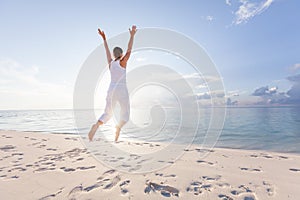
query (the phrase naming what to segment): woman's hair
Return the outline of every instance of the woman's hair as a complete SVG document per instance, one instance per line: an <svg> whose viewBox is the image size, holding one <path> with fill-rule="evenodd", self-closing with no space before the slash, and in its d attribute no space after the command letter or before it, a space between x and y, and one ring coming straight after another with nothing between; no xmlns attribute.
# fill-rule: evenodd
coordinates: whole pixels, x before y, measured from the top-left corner
<svg viewBox="0 0 300 200"><path fill-rule="evenodd" d="M117 59L121 57L123 52L123 50L119 47L115 47L113 50L114 57Z"/></svg>

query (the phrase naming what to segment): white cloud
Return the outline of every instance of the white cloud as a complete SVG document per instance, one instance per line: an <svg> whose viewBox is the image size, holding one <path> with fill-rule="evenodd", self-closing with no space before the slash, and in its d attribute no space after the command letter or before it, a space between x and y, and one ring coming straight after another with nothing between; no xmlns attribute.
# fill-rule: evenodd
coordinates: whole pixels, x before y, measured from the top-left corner
<svg viewBox="0 0 300 200"><path fill-rule="evenodd" d="M200 84L196 86L196 89L206 89L206 91L208 87L207 84Z"/></svg>
<svg viewBox="0 0 300 200"><path fill-rule="evenodd" d="M206 20L209 21L213 21L214 19L214 17L209 15L207 17L206 15Z"/></svg>
<svg viewBox="0 0 300 200"><path fill-rule="evenodd" d="M297 63L295 64L291 67L289 68L293 71L296 71L300 69L300 63Z"/></svg>
<svg viewBox="0 0 300 200"><path fill-rule="evenodd" d="M276 93L278 89L278 87L271 87L270 89L269 87L269 92L272 93Z"/></svg>
<svg viewBox="0 0 300 200"><path fill-rule="evenodd" d="M15 61L11 59L0 59L0 97L1 95L0 104L0 109L36 109L59 108L72 108L72 88L70 84L65 82L61 83L56 83L43 81L38 77L40 68L37 66L32 66L26 67Z"/></svg>
<svg viewBox="0 0 300 200"><path fill-rule="evenodd" d="M208 21L209 22L213 22L211 21L215 20L214 16L208 15L206 16L201 16L202 19Z"/></svg>
<svg viewBox="0 0 300 200"><path fill-rule="evenodd" d="M216 91L212 91L197 93L198 99L204 99L219 98L224 98L225 96L225 95L224 91L220 90L214 90Z"/></svg>
<svg viewBox="0 0 300 200"><path fill-rule="evenodd" d="M266 0L259 2L255 2L247 0L240 0L241 5L240 5L238 9L235 13L235 17L236 17L233 23L237 25L243 23L245 23L255 16L260 14L270 7L270 5L275 1L273 0Z"/></svg>
<svg viewBox="0 0 300 200"><path fill-rule="evenodd" d="M227 91L226 96L227 97L235 97L240 96L240 91L238 90L235 90L231 91Z"/></svg>
<svg viewBox="0 0 300 200"><path fill-rule="evenodd" d="M293 83L293 84L289 91L287 91L287 95L289 96L288 103L291 104L295 104L300 105L300 74L298 74L291 76L287 77L288 80Z"/></svg>
<svg viewBox="0 0 300 200"><path fill-rule="evenodd" d="M231 6L231 1L229 0L225 0L225 3L230 6Z"/></svg>
<svg viewBox="0 0 300 200"><path fill-rule="evenodd" d="M183 75L183 78L188 79L202 79L201 75L198 73L190 73L192 74L187 74Z"/></svg>

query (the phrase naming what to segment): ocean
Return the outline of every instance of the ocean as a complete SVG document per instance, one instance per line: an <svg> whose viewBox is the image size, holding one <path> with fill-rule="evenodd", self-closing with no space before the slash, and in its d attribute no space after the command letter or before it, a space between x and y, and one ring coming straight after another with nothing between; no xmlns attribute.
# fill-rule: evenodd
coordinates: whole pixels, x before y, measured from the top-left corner
<svg viewBox="0 0 300 200"><path fill-rule="evenodd" d="M153 114L151 111L138 109L132 110L131 118L134 123L129 123L124 129L121 136L123 140L130 139L148 141L190 143L198 145L203 144L205 137L209 136L208 132L209 128L217 133L213 138L215 141L215 147L219 147L239 149L264 150L270 151L300 154L300 107L230 107L226 109L226 114L223 128L219 130L215 130L211 125L211 108L205 108L201 109L199 118L200 118L196 133L186 124L180 124L180 118L177 112L171 109L166 109ZM92 124L101 114L103 110L84 110L81 112L93 112L95 117L91 120L82 121L79 125L74 118L74 110L4 110L0 111L0 130L7 130L30 131L45 133L79 134L81 136L86 136ZM114 134L114 120L111 120L109 123L100 128L97 137L102 137L113 138ZM180 125L185 135L176 134ZM159 115L163 119L158 119ZM174 140L177 135L178 138Z"/></svg>

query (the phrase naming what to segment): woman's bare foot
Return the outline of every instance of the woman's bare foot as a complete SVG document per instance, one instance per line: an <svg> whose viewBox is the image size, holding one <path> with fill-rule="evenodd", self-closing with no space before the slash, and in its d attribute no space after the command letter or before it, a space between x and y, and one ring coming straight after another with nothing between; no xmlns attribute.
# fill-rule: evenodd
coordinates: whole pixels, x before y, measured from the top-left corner
<svg viewBox="0 0 300 200"><path fill-rule="evenodd" d="M121 129L117 126L116 127L115 140L115 142L117 142L120 134Z"/></svg>
<svg viewBox="0 0 300 200"><path fill-rule="evenodd" d="M92 141L95 134L99 126L98 124L94 124L91 128L90 132L88 133L89 141Z"/></svg>

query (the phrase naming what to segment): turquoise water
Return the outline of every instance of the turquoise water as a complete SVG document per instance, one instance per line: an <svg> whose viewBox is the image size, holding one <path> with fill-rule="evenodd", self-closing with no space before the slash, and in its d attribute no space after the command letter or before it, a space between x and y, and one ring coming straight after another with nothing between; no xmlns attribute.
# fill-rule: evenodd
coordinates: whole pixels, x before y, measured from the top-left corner
<svg viewBox="0 0 300 200"><path fill-rule="evenodd" d="M227 108L224 126L222 130L216 130L221 132L220 138L214 138L216 141L216 147L268 150L282 152L300 153L300 108L296 107L258 107L254 108ZM89 130L90 126L101 113L101 110L96 110L92 120L88 118L79 125L75 122L73 110L30 110L12 111L0 111L0 130L9 130L30 131L59 133L86 135ZM122 136L123 140L127 138L148 141L157 141L162 142L172 140L180 124L180 118L177 112L171 110L153 115L149 112L145 112L140 110L132 110L132 121L139 126L127 125L124 129ZM208 129L211 118L211 110L209 108L200 110L200 118L198 130L195 135L191 127L184 125L183 130L188 133L175 142L185 143L189 143L194 139L195 144L202 144ZM114 119L107 124L100 128L99 132L109 138L113 136ZM157 127L155 122L159 122L158 126L162 125L161 121L163 121L163 127ZM163 118L158 120L158 115ZM84 112L92 112L90 111L81 111ZM102 136L97 133L100 138Z"/></svg>

